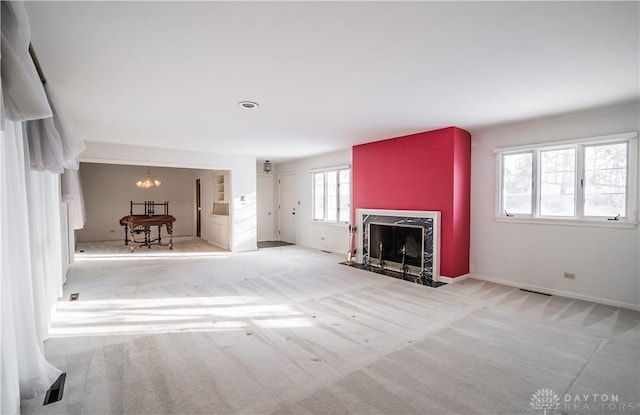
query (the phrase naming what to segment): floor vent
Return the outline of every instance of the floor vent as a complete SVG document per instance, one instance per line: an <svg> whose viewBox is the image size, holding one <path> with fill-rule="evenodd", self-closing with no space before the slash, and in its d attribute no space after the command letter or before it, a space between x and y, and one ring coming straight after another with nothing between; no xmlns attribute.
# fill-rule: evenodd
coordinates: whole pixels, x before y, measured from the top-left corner
<svg viewBox="0 0 640 415"><path fill-rule="evenodd" d="M56 381L52 385L46 393L44 400L43 405L47 405L61 400L63 396L63 392L66 378L66 373L62 373Z"/></svg>
<svg viewBox="0 0 640 415"><path fill-rule="evenodd" d="M72 293L70 296L69 301L77 301L79 298L79 293Z"/></svg>
<svg viewBox="0 0 640 415"><path fill-rule="evenodd" d="M551 294L541 292L530 290L524 289L520 289L520 291L528 292L530 293L537 294L545 296L551 296Z"/></svg>

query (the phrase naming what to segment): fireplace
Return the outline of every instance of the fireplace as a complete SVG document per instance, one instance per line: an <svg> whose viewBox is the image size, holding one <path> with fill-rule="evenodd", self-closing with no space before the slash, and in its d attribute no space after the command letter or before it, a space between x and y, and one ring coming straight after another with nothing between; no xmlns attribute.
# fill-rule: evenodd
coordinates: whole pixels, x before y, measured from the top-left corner
<svg viewBox="0 0 640 415"><path fill-rule="evenodd" d="M411 276L415 278L406 278L422 284L429 285L433 282L437 282L439 274L439 226L440 212L434 211L420 211L365 209L357 209L357 233L356 262L367 268L378 270L389 270L407 276Z"/></svg>
<svg viewBox="0 0 640 415"><path fill-rule="evenodd" d="M370 265L385 269L386 268L400 272L406 272L413 275L420 276L424 268L424 227L415 225L397 224L374 222L369 222L369 229L368 248Z"/></svg>

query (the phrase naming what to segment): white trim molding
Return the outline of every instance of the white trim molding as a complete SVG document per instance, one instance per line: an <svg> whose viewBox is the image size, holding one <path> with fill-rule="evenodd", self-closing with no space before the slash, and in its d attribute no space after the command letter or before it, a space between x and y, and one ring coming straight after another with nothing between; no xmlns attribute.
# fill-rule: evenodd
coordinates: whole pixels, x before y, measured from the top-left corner
<svg viewBox="0 0 640 415"><path fill-rule="evenodd" d="M456 277L452 277L440 276L438 277L438 281L443 282L449 284L453 284L458 283L473 277L473 275L469 273L468 274L464 274L460 276Z"/></svg>
<svg viewBox="0 0 640 415"><path fill-rule="evenodd" d="M310 169L309 172L312 173L324 172L326 171L337 170L350 169L351 165L346 164L348 165L331 166L333 167L318 168Z"/></svg>
<svg viewBox="0 0 640 415"><path fill-rule="evenodd" d="M568 146L576 144L594 144L618 141L625 141L634 139L638 137L638 131L631 131L629 132L619 133L615 134L600 136L554 141L515 146L497 148L492 151L496 154L516 153L534 148L539 148L544 149L548 147Z"/></svg>
<svg viewBox="0 0 640 415"><path fill-rule="evenodd" d="M495 222L508 223L537 224L552 225L575 226L581 226L607 228L620 229L634 229L637 225L637 221L615 220L601 220L579 219L544 218L525 217L515 216L513 217L499 216L494 217Z"/></svg>
<svg viewBox="0 0 640 415"><path fill-rule="evenodd" d="M633 131L623 133L601 136L507 147L494 149L495 159L495 171L494 218L496 222L578 226L584 226L632 229L637 226L637 218L638 148L638 133ZM585 203L587 199L587 179L585 163L585 151L592 146L607 144L626 144L626 187L624 194L626 201L624 212L621 210L617 216L597 216L593 211L589 215L585 210ZM551 216L542 214L543 185L540 161L546 151L572 149L575 160L573 170L573 213L565 217L559 216ZM503 204L504 178L503 164L505 157L511 157L520 154L530 155L528 165L531 171L530 188L524 195L531 200L528 212L524 208L519 212L507 212Z"/></svg>
<svg viewBox="0 0 640 415"><path fill-rule="evenodd" d="M523 283L519 283L511 281L474 274L468 274L470 278L494 283L521 289L529 290L547 294L560 296L580 300L633 310L640 311L640 305L638 304L627 303L603 298L584 295L568 291L554 289Z"/></svg>

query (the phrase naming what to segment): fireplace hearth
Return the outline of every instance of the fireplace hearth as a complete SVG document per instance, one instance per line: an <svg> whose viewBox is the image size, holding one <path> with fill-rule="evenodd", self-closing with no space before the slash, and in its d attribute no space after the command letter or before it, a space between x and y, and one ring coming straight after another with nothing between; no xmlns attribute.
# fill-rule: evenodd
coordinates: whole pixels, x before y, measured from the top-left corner
<svg viewBox="0 0 640 415"><path fill-rule="evenodd" d="M357 263L352 261L353 262L342 262L342 264L352 267L368 271L373 273L407 281L409 282L436 288L447 284L444 282L429 280L425 280L424 278L410 274L403 273L391 270L387 268L383 269L380 268Z"/></svg>
<svg viewBox="0 0 640 415"><path fill-rule="evenodd" d="M409 211L401 210L357 209L357 241L355 266L425 285L433 286L437 285L439 273L439 226L440 212L434 211Z"/></svg>

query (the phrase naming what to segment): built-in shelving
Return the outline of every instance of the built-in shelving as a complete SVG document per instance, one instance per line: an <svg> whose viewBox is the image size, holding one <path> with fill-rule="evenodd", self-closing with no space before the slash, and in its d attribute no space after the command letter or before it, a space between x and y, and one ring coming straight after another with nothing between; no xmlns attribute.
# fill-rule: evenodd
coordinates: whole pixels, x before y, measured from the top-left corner
<svg viewBox="0 0 640 415"><path fill-rule="evenodd" d="M212 176L212 220L211 224L212 228L212 238L211 243L224 249L229 249L229 229L230 231L229 214L230 205L229 201L231 197L229 190L229 176L228 172L215 172Z"/></svg>
<svg viewBox="0 0 640 415"><path fill-rule="evenodd" d="M214 192L215 201L219 202L226 201L225 180L225 174L222 174L214 176L214 178L215 194Z"/></svg>
<svg viewBox="0 0 640 415"><path fill-rule="evenodd" d="M229 192L229 184L228 173L222 172L218 172L212 175L212 213L219 215L229 215L229 201L230 197Z"/></svg>

